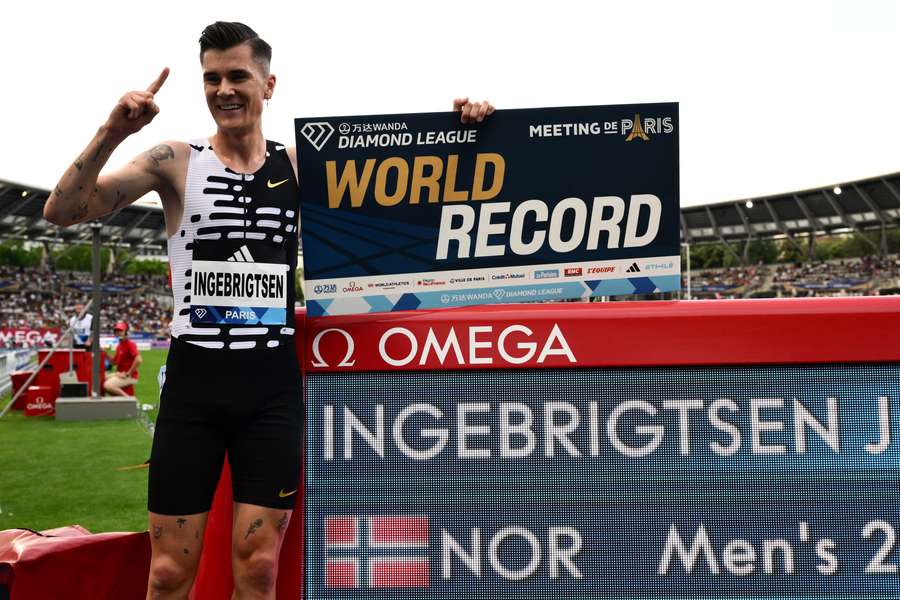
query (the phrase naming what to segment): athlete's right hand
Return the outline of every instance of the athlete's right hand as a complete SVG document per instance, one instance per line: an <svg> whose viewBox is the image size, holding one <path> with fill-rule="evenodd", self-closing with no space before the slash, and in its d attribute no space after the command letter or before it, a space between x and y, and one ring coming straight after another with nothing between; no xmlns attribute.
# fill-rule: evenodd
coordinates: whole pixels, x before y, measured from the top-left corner
<svg viewBox="0 0 900 600"><path fill-rule="evenodd" d="M148 124L159 113L159 109L154 100L155 94L159 91L169 74L169 69L167 66L145 91L139 90L128 92L121 97L108 118L107 127L113 133L123 138L135 133Z"/></svg>

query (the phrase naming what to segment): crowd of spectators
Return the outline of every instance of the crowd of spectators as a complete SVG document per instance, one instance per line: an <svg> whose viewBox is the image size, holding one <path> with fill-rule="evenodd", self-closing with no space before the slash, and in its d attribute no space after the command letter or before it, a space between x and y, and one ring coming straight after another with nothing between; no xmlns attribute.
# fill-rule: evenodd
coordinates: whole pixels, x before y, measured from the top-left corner
<svg viewBox="0 0 900 600"><path fill-rule="evenodd" d="M747 267L735 267L726 269L709 271L702 271L692 278L692 286L697 292L724 295L745 295L763 285L765 278L765 273L763 268L759 266L749 266Z"/></svg>
<svg viewBox="0 0 900 600"><path fill-rule="evenodd" d="M717 298L732 298L764 295L779 296L832 295L894 293L900 290L900 254L880 257L770 265L757 265L695 271L692 275L692 292L696 297ZM0 266L0 327L17 328L59 327L64 330L77 305L86 303L90 298L91 274L87 273ZM172 301L167 278L163 276L117 274L103 277L102 282L106 289L101 300L101 331L111 331L115 322L123 320L129 323L133 332L148 333L161 340L167 339L172 315Z"/></svg>
<svg viewBox="0 0 900 600"><path fill-rule="evenodd" d="M60 327L64 331L78 304L86 304L90 298L91 273L71 272L0 266L0 326L12 328ZM172 308L171 294L166 277L146 275L118 275L103 276L102 282L107 291L101 295L101 331L111 331L115 322L123 320L129 323L133 332L149 333L160 339L167 338Z"/></svg>
<svg viewBox="0 0 900 600"><path fill-rule="evenodd" d="M850 259L725 268L695 272L692 277L692 292L701 297L731 298L757 296L757 295L787 297L817 295L867 295L890 292L900 287L900 255L892 255L884 257L865 257L858 259Z"/></svg>
<svg viewBox="0 0 900 600"><path fill-rule="evenodd" d="M774 270L772 290L782 296L813 295L857 295L878 293L880 289L897 288L897 278L900 273L900 259L896 255L887 257L865 257L861 259L779 265Z"/></svg>

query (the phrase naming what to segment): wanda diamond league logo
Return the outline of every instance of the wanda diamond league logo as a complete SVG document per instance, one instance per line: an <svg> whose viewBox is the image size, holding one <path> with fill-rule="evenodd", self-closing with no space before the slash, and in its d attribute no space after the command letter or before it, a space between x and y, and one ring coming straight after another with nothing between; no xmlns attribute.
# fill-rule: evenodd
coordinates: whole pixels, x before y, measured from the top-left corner
<svg viewBox="0 0 900 600"><path fill-rule="evenodd" d="M318 152L320 151L334 132L334 128L327 122L308 122L303 127L300 132Z"/></svg>

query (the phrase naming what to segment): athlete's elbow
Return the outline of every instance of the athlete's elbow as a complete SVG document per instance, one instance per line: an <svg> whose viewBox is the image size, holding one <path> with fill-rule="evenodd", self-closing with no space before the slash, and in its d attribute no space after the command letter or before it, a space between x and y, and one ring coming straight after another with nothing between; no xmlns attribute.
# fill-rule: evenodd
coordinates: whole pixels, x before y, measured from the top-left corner
<svg viewBox="0 0 900 600"><path fill-rule="evenodd" d="M45 204L43 210L44 219L51 223L60 227L68 227L80 222L86 214L86 203L84 203L85 210L67 211L56 203L52 194Z"/></svg>
<svg viewBox="0 0 900 600"><path fill-rule="evenodd" d="M43 209L43 216L45 220L55 225L62 227L67 227L73 224L70 219L66 219L64 214L49 198Z"/></svg>

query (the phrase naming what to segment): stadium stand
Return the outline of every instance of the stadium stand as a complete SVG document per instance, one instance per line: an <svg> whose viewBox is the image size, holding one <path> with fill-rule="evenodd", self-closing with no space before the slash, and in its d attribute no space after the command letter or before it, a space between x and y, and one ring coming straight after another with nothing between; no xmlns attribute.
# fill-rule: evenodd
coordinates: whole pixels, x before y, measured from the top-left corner
<svg viewBox="0 0 900 600"><path fill-rule="evenodd" d="M682 242L689 247L721 243L741 265L692 271L691 298L785 297L819 295L850 295L900 293L900 257L889 254L889 233L900 225L900 172L887 175L803 191L682 208L680 217ZM5 326L54 327L65 325L75 304L88 299L91 279L87 273L45 271L0 267L0 293L5 300L0 307L0 324ZM135 330L148 332L161 339L167 335L172 300L164 279L143 276L118 276L104 278L105 293L101 316L101 330L107 331L121 317L133 322ZM85 243L92 236L88 223L63 230L44 221L41 213L49 191L0 180L0 238L55 244ZM103 244L149 254L164 254L166 245L163 213L157 206L136 203L101 219ZM824 236L859 235L871 256L816 262L816 240ZM807 259L800 263L753 265L749 255L752 244L761 240L781 240ZM627 299L655 299L659 295L646 295Z"/></svg>
<svg viewBox="0 0 900 600"><path fill-rule="evenodd" d="M814 296L879 295L896 294L900 284L900 255L890 255L885 257L869 256L853 259L848 259L701 270L692 274L692 295L699 298L797 297ZM685 276L682 287L688 287Z"/></svg>
<svg viewBox="0 0 900 600"><path fill-rule="evenodd" d="M89 273L69 272L0 266L0 326L12 328L19 327L65 327L77 304L86 302L90 297L91 282ZM116 275L104 278L101 311L101 331L110 331L117 320L125 320L130 323L133 331L153 334L158 340L167 338L172 304L167 279L163 277L143 275Z"/></svg>
<svg viewBox="0 0 900 600"><path fill-rule="evenodd" d="M43 219L43 206L49 196L50 191L0 180L0 238L64 244L86 242L91 239L90 223L84 223L61 229ZM145 253L165 253L166 239L162 208L140 204L135 204L116 211L100 220L103 229L104 243L127 247Z"/></svg>

